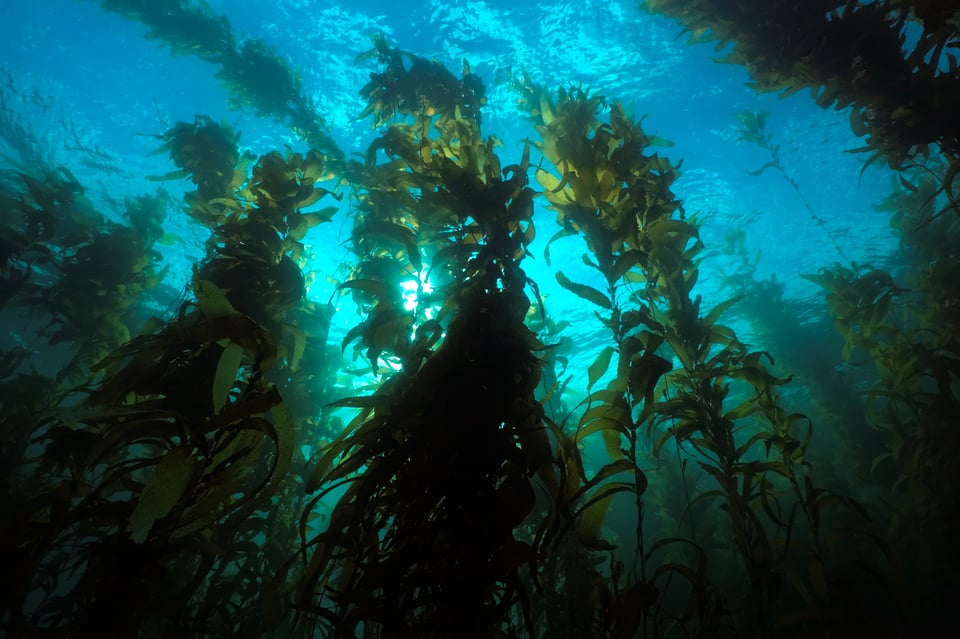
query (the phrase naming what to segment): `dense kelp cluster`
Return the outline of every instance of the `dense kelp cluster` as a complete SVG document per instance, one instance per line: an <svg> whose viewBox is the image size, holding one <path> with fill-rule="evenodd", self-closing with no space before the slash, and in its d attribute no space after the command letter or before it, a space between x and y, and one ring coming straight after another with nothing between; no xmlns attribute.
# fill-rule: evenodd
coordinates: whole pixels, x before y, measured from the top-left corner
<svg viewBox="0 0 960 639"><path fill-rule="evenodd" d="M72 360L62 366L56 377L61 381L72 380L129 339L139 329L135 306L139 297L157 286L165 272L157 266L160 256L153 247L162 236L161 224L165 213L163 193L127 200L125 212L131 226L108 223L83 195L83 188L65 166L36 175L20 172L13 174L20 185L3 194L4 272L2 303L28 308L30 313L48 319L42 333L50 346L68 343L75 349Z"/></svg>
<svg viewBox="0 0 960 639"><path fill-rule="evenodd" d="M306 327L285 330L284 318L304 302L299 239L320 217L305 218L299 211L327 192L313 184L324 172L321 157L271 154L257 160L249 174L235 147L235 135L205 118L192 125L181 123L163 135L173 160L199 187L187 197L187 213L211 230L206 258L195 268L190 297L172 318L151 320L155 327L132 339L119 313L131 308L148 284L150 254L135 262L132 252L157 239L165 209L142 197L127 205L132 226L102 233L92 212L79 216L92 238L74 251L55 241L53 220L70 220L69 209L52 211L72 204L23 175L33 201L22 200L7 212L23 214L29 243L15 255L18 260L57 253L64 266L49 274L50 286L29 283L12 300L53 316L51 341L69 340L80 349L62 373L81 371L86 379L79 386L60 384L44 411L5 413L29 433L19 471L12 472L19 489L3 532L14 571L5 602L5 624L13 636L27 636L45 629L82 634L107 631L130 637L158 627L164 634L199 633L235 637L241 628L255 636L264 625L260 608L265 565L284 563L296 538L297 469L305 463L295 449L298 427L271 376L290 386L306 350ZM235 612L236 607L256 615L253 620ZM304 427L315 417L302 415Z"/></svg>
<svg viewBox="0 0 960 639"><path fill-rule="evenodd" d="M874 376L865 392L867 421L886 436L886 450L875 457L871 467L890 484L889 494L895 506L889 510L890 525L913 558L910 569L919 585L916 594L918 608L934 611L957 592L951 575L958 559L953 541L960 528L956 456L960 448L960 435L954 427L960 410L958 399L960 344L958 340L955 315L958 293L956 274L957 215L936 215L937 172L910 172L916 185L912 190L895 181L891 195L876 205L878 211L889 212L902 243L898 263L890 267L854 271L835 264L807 277L823 288L835 327L843 339L842 360L872 371Z"/></svg>
<svg viewBox="0 0 960 639"><path fill-rule="evenodd" d="M357 188L353 243L359 263L339 289L352 292L366 318L343 341L344 348L359 339L373 368L382 359L398 362L399 370L371 396L344 398L338 405L363 407L361 412L324 452L307 487L318 491L314 504L344 486L324 530L305 539L306 575L299 592L299 606L322 625L325 636L355 636L361 627L385 636L447 636L466 633L485 637L504 625L517 605L530 612L519 570L537 556L528 542L518 539L516 530L529 516L535 497L530 477L549 461L549 447L534 392L541 376L536 352L546 348L523 323L529 304L525 291L528 281L519 265L532 232L532 191L527 186L528 160L502 169L489 141L482 140L475 119L466 119L446 89L460 84L441 66L412 56L409 70L400 65L400 54L377 38L375 49L387 68L364 89L379 122L393 115L410 117L415 123L392 123L372 145L365 162L348 167L347 173ZM407 308L401 295L403 279L417 283L416 308Z"/></svg>
<svg viewBox="0 0 960 639"><path fill-rule="evenodd" d="M520 108L537 132L506 163L496 138L482 134L485 85L464 60L459 77L438 62L396 49L381 35L357 61L380 65L360 91L377 135L365 151L346 161L301 95L296 75L257 40L238 49L225 19L189 2L159 12L152 3L101 2L142 22L175 50L218 63L239 104L288 122L314 149L241 153L238 131L205 115L156 135L175 170L155 180L191 180L181 210L207 238L179 299L158 301L169 199L162 191L126 201L126 225L110 222L83 198L83 188L67 168L22 167L0 180L0 310L18 309L35 327L42 349L11 348L0 354L2 557L5 567L0 626L8 636L255 637L712 637L901 636L936 618L938 581L906 597L898 557L956 533L957 383L955 229L951 127L931 114L929 136L884 126L880 112L859 107L854 119L870 131L869 143L899 170L892 195L877 208L893 213L908 259L897 273L850 263L809 276L826 289L846 361L861 357L877 371L864 404L868 421L889 436L889 452L873 461L881 484L904 502L895 509L854 500L814 464L815 424L793 408L795 381L775 370L776 353L753 348L721 321L741 300L705 300L696 292L704 250L697 216L688 216L673 189L681 167L652 150L659 144L620 103L574 85L548 89L521 72L510 80ZM586 275L553 269L559 287L595 310L596 326L575 329L603 336L604 346L579 370L569 355L571 334L525 269L535 238L536 199L557 215L546 251L581 245ZM337 273L310 273L311 230L338 215L341 198L349 211L351 260ZM800 192L759 114L740 114L740 138L768 149L775 168ZM358 321L330 345L330 321L337 308L356 307ZM894 15L850 1L825 22ZM914 533L892 543L899 517L922 519L937 534ZM327 304L307 299L308 283L319 276L338 283ZM735 61L750 62L764 44L736 34ZM926 8L916 14L930 29L950 30L953 18ZM749 280L737 292L777 299L776 285ZM947 162L906 161L936 142ZM825 383L807 388L824 405L836 400ZM777 88L800 88L801 81L782 74ZM936 579L952 579L952 556ZM583 380L583 393L570 391L571 378Z"/></svg>
<svg viewBox="0 0 960 639"><path fill-rule="evenodd" d="M691 296L698 277L696 257L702 247L695 222L687 221L669 188L678 172L667 160L642 152L654 141L626 117L620 103L609 104L609 123L596 119L603 100L579 90L561 91L555 105L550 95L524 78L520 84L525 106L545 142L539 148L561 177L540 169L536 175L563 229L556 235L582 234L592 255L582 259L604 277L607 291L572 282L558 271L559 284L610 313L597 313L598 321L611 332L614 344L603 351L589 371L589 388L603 375L616 353L616 373L605 389L590 393L575 433L577 441L599 431L612 461L627 461L635 474L634 482L605 484L602 491L609 497L619 488L636 494L636 577L646 581L648 567L668 587L672 573L688 581L688 607L679 619L693 635L740 634L749 628L766 635L795 615L805 620L796 626L851 631L865 615L848 601L836 606L835 591L847 588L850 568L838 543L842 535L828 525L837 506L857 509L855 504L816 485L804 453L812 432L806 415L787 412L776 390L790 381L773 376L764 361L773 361L769 353L751 352L719 318L736 300L720 303L706 316L700 313L701 298ZM652 445L649 453L662 462L669 443L675 446L670 463L678 463L683 483L708 476L718 488L686 498L691 501L718 500L730 518L730 535L741 558L745 592L704 559L714 553L704 550L692 522L689 537L651 540L645 533L645 487L638 444L641 428ZM695 550L690 563L657 563L655 552L676 544L689 545ZM648 600L646 629L662 633L668 622ZM802 584L814 575L793 572L798 564L814 565L824 581ZM747 601L738 612L727 606L734 591ZM800 592L817 591L816 600L800 603Z"/></svg>
<svg viewBox="0 0 960 639"><path fill-rule="evenodd" d="M960 70L954 50L960 37L960 21L949 3L898 1L862 2L855 0L713 2L709 0L646 0L645 8L679 19L694 41L718 41L718 50L731 45L721 60L746 66L757 90L791 93L808 87L821 107L850 108L852 130L866 139L866 150L898 169L918 153L926 154L933 144L954 159L960 151L960 128L954 115L960 108ZM912 51L903 50L908 20L919 33Z"/></svg>
<svg viewBox="0 0 960 639"><path fill-rule="evenodd" d="M835 237L830 237L846 264L834 264L806 277L824 288L833 323L842 338L841 358L860 368L856 379L864 387L865 419L885 436L885 451L875 455L870 468L875 480L895 499L895 508L884 507L884 518L900 544L900 551L915 558L908 566L918 618L938 611L956 595L954 543L957 530L954 457L957 450L956 401L960 380L955 326L957 218L958 141L956 113L960 94L956 49L960 43L960 14L953 3L900 1L874 2L829 2L727 3L650 0L646 8L678 18L696 41L717 40L719 49L730 46L722 61L746 65L758 89L790 93L809 87L820 107L850 108L852 132L866 138L869 163L880 157L899 172L890 196L874 207L892 215L891 226L901 239L900 252L886 264L856 264L847 259ZM740 137L769 149L772 160L763 167L779 170L803 198L797 183L788 175L764 129L764 114L742 113ZM818 225L823 223L803 200Z"/></svg>

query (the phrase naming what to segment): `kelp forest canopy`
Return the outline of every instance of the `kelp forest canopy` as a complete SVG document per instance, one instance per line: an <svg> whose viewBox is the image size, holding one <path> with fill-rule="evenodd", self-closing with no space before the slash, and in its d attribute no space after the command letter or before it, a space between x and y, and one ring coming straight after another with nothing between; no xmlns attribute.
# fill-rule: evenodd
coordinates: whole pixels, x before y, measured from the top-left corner
<svg viewBox="0 0 960 639"><path fill-rule="evenodd" d="M197 60L218 83L227 108L267 122L282 135L261 153L232 122L203 112L139 134L165 169L140 176L119 168L66 118L63 138L84 162L63 164L24 114L29 107L53 114L56 98L23 89L15 72L0 69L0 382L0 557L4 566L0 632L9 637L519 637L540 638L913 637L943 628L960 586L955 538L960 534L960 266L960 120L960 12L953 2L906 0L650 0L628 9L648 20L673 20L696 43L714 42L719 61L745 68L751 91L801 95L848 118L861 169L884 170L890 186L867 204L891 229L890 254L872 261L817 200L769 110L731 112L725 145L757 152L742 181L776 180L799 204L822 245L818 267L794 273L817 291L817 304L792 299L776 277L762 278L748 223L717 229L684 186L683 173L701 170L644 123L642 100L510 61L494 76L468 54L445 61L399 45L388 30L373 31L354 52L356 117L371 129L364 141L339 134L322 91L315 93L282 45L239 35L231 20L203 1L101 0L83 3L131 24L171 56ZM105 197L78 176L114 174L134 185ZM508 140L491 133L507 112L525 134ZM768 237L762 247L773 253L790 238Z"/></svg>

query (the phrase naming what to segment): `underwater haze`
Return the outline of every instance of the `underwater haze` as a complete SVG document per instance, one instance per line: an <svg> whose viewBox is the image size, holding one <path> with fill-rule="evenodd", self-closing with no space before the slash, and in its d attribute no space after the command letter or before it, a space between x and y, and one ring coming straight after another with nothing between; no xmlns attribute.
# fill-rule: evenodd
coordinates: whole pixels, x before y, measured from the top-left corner
<svg viewBox="0 0 960 639"><path fill-rule="evenodd" d="M834 1L322 2L303 0L7 0L8 37L0 41L0 503L0 552L5 565L0 630L4 636L231 637L915 637L940 626L960 589L955 538L960 529L960 355L957 203L960 15L947 1Z"/></svg>

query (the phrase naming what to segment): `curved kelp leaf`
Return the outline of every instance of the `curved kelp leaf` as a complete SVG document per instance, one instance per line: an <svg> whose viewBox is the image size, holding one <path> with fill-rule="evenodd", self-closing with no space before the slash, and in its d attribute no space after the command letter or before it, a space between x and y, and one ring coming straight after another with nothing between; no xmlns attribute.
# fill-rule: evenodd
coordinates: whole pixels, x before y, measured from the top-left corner
<svg viewBox="0 0 960 639"><path fill-rule="evenodd" d="M556 274L556 278L559 284L579 297L607 309L612 309L612 303L609 297L595 288L586 285L573 282L566 277L563 273L558 271Z"/></svg>
<svg viewBox="0 0 960 639"><path fill-rule="evenodd" d="M224 349L216 370L213 384L212 397L214 412L219 413L226 403L230 392L237 380L237 376L244 353L244 349L236 343L230 343Z"/></svg>
<svg viewBox="0 0 960 639"><path fill-rule="evenodd" d="M135 543L143 543L147 538L155 522L167 516L180 501L199 473L199 465L193 455L193 450L186 446L180 446L168 452L155 466L140 495L136 505L130 516L127 529Z"/></svg>
<svg viewBox="0 0 960 639"><path fill-rule="evenodd" d="M606 372L609 366L611 358L615 351L613 347L607 346L601 352L594 361L588 368L588 378L587 391L589 392L592 387Z"/></svg>

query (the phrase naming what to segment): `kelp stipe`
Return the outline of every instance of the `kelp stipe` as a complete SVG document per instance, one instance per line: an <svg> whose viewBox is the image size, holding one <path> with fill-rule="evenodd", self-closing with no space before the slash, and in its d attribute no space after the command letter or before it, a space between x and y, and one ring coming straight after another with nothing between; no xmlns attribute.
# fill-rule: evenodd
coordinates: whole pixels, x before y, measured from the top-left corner
<svg viewBox="0 0 960 639"><path fill-rule="evenodd" d="M524 290L529 282L519 266L531 227L531 191L527 186L527 160L502 170L488 142L481 139L475 119L464 119L459 105L438 100L434 80L442 68L430 67L429 83L415 77L423 67L415 57L409 71L392 69L391 73L411 73L417 101L393 103L415 119L415 124L393 123L371 147L366 163L347 169L360 190L353 245L360 258L355 277L344 283L369 315L343 342L361 341L374 368L384 358L397 358L403 366L371 396L342 399L336 405L361 407L361 412L323 453L308 484L315 506L333 490L346 488L331 510L327 527L304 540L305 573L296 605L330 636L352 636L361 629L370 636L438 636L508 634L514 622L532 632L528 598L519 573L536 560L536 550L517 532L535 504L530 476L550 462L550 446L541 422L542 408L533 395L542 366L534 353L545 348L523 324L529 303ZM418 279L427 267L434 282L430 300L407 312L399 303L400 278ZM388 60L398 57L378 39L376 51ZM383 93L367 85L373 112L380 114L375 97ZM388 156L385 165L375 161L379 148ZM426 311L431 305L437 313L428 319Z"/></svg>
<svg viewBox="0 0 960 639"><path fill-rule="evenodd" d="M738 140L754 144L768 152L771 159L758 169L747 172L752 176L757 176L769 169L775 169L787 181L798 196L814 222L827 236L840 256L856 271L856 266L847 255L840 244L835 234L829 230L824 219L816 214L806 198L798 183L783 164L780 155L780 144L774 144L772 136L766 129L767 118L769 114L764 112L743 111L735 115L741 126L737 130Z"/></svg>
<svg viewBox="0 0 960 639"><path fill-rule="evenodd" d="M701 246L695 223L683 220L682 211L669 189L677 171L668 161L642 152L653 141L626 117L619 103L609 105L609 123L597 120L604 101L579 89L559 90L557 100L523 76L515 81L522 103L544 140L538 146L560 176L539 169L537 176L563 228L553 239L581 233L593 257L584 255L584 262L600 272L609 286L606 292L556 274L560 285L602 309L596 316L611 332L615 345L601 352L589 372L589 389L604 375L614 354L619 354L615 376L604 391L591 391L575 436L576 440L601 431L612 462L597 475L632 469L636 479L600 485L609 495L621 489L636 493L637 535L634 604L644 611L635 621L644 633L664 633L666 615L656 581L671 573L688 581L690 606L675 618L700 636L727 636L735 632L756 632L766 637L790 619L802 614L804 629L846 628L852 619L831 594L846 588L833 555L827 553L824 515L833 504L854 504L815 486L803 452L811 432L803 415L787 413L774 390L788 381L774 377L762 363L766 353L752 352L716 320L735 300L719 304L706 316L700 314L700 298L691 297L697 278L696 256ZM690 458L719 488L692 496L689 503L720 500L750 589L745 594L753 614L732 618L730 606L717 597L708 557L692 527L690 538L646 539L644 534L647 479L640 470L637 431L642 427L650 436L655 457L672 440L682 472ZM666 548L685 543L696 549L691 565L667 561L647 572ZM819 578L797 572L793 566L798 559L831 576L814 584L818 599L801 600L798 592L809 592L806 580ZM806 524L809 554L790 543L797 535L798 514Z"/></svg>
<svg viewBox="0 0 960 639"><path fill-rule="evenodd" d="M955 429L948 427L960 413L956 391L958 380L954 354L960 350L954 310L960 299L953 248L959 235L954 203L948 201L941 211L937 195L943 191L940 175L948 170L942 162L914 167L893 180L891 194L875 206L878 211L892 214L891 224L902 242L896 265L857 274L837 264L805 277L822 287L835 327L843 339L842 359L874 374L865 394L867 420L885 436L887 450L872 461L874 476L888 487L885 519L900 553L913 559L903 568L917 585L910 593L911 623L926 627L922 616L940 617L944 604L957 594L950 575L959 560L953 540L960 529L960 501L955 460L960 441Z"/></svg>
<svg viewBox="0 0 960 639"><path fill-rule="evenodd" d="M43 416L33 435L42 446L43 485L55 499L27 501L21 529L31 534L19 542L29 550L27 571L35 573L20 595L47 590L40 602L22 610L22 599L10 619L10 630L21 634L46 628L79 636L95 630L134 636L150 627L173 633L263 636L269 621L261 611L270 595L266 575L287 560L289 547L295 543L299 471L305 465L297 450L295 422L277 387L266 378L279 369L289 369L277 379L288 384L307 349L301 332L288 339L283 318L303 301L303 279L297 263L304 233L324 215L299 211L327 193L313 184L325 174L321 156L267 155L255 163L251 178L234 145L235 135L200 117L194 125L181 123L163 136L178 166L199 186L187 199L189 213L213 231L205 261L194 271L191 299L183 303L176 317L118 348L93 368L94 377ZM160 224L142 202L129 210L132 223L155 239ZM269 521L264 517L273 497L285 496ZM269 545L254 540L267 531L272 537ZM260 294L256 300L248 295L250 285ZM239 604L241 616L229 611Z"/></svg>

